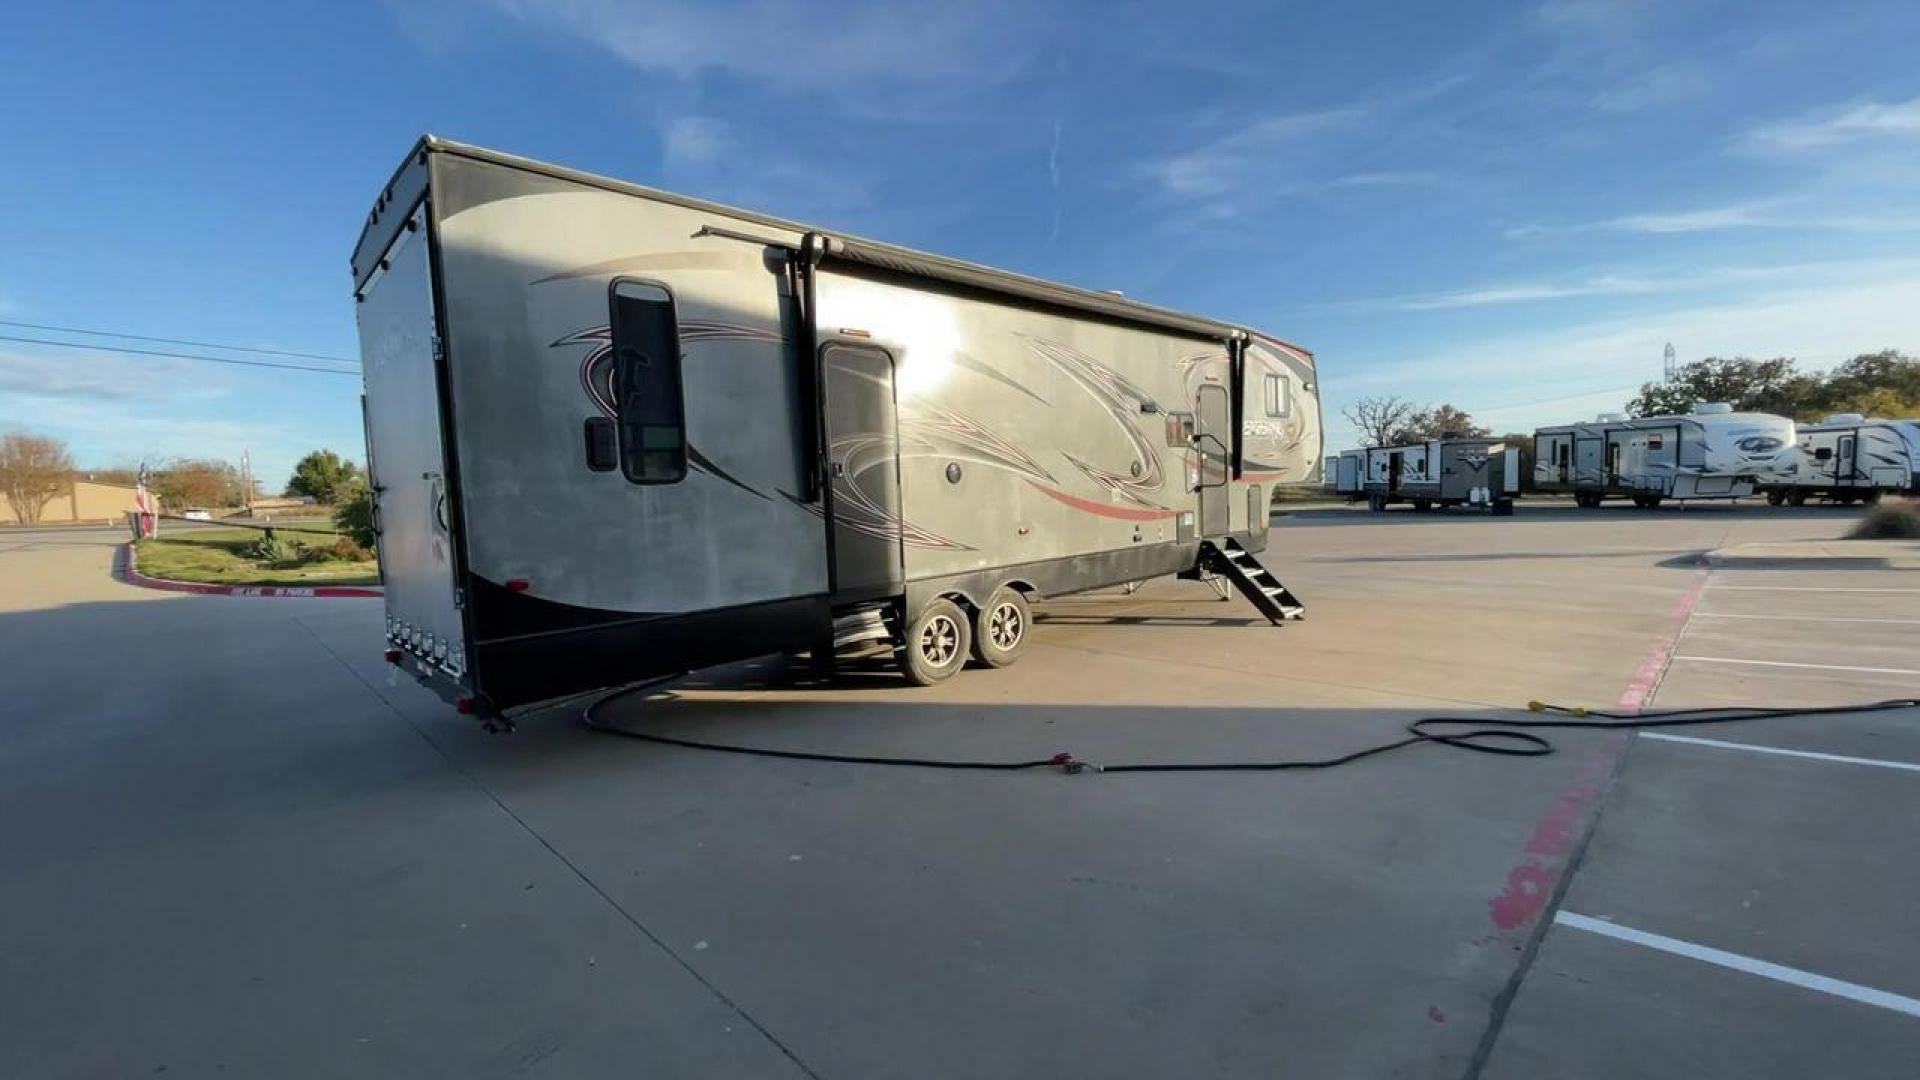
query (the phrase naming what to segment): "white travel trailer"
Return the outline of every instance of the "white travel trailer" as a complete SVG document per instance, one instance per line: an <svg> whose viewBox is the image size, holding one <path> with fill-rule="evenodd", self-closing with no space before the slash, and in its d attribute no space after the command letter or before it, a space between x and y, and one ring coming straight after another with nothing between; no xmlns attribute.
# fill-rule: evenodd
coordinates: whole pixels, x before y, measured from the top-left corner
<svg viewBox="0 0 1920 1080"><path fill-rule="evenodd" d="M1365 496L1365 482L1368 449L1351 449L1326 458L1324 463L1323 486L1331 493L1346 497L1350 501L1357 501Z"/></svg>
<svg viewBox="0 0 1920 1080"><path fill-rule="evenodd" d="M943 680L973 658L991 667L1013 662L1027 639L1031 600L1170 574L1225 577L1274 622L1300 615L1300 603L1261 565L1272 485L1310 480L1322 447L1316 372L1309 352L1238 326L882 244L430 137L411 150L377 199L351 259L363 358L367 433L386 593L388 657L464 710L490 717L524 703L767 653L808 651L829 661L837 645L888 643L911 681Z"/></svg>
<svg viewBox="0 0 1920 1080"><path fill-rule="evenodd" d="M1810 497L1825 497L1842 503L1877 501L1883 493L1916 494L1916 477L1920 475L1920 420L1874 420L1858 414L1835 414L1816 424L1797 424L1798 444L1790 454L1783 455L1764 487L1769 504L1801 505Z"/></svg>
<svg viewBox="0 0 1920 1080"><path fill-rule="evenodd" d="M1753 494L1764 476L1770 476L1777 457L1794 445L1795 432L1792 420L1768 414L1735 412L1726 404L1700 404L1690 414L1629 419L1609 413L1592 422L1536 430L1533 488L1542 492L1571 492L1581 507L1596 507L1606 498L1627 497L1640 507L1656 507L1664 500L1735 499Z"/></svg>
<svg viewBox="0 0 1920 1080"><path fill-rule="evenodd" d="M1502 440L1487 438L1443 438L1400 446L1350 450L1328 460L1327 469L1336 476L1331 489L1355 502L1364 497L1373 511L1383 511L1392 503L1410 503L1416 511L1465 505L1487 508L1497 515L1510 515L1521 488L1520 453Z"/></svg>

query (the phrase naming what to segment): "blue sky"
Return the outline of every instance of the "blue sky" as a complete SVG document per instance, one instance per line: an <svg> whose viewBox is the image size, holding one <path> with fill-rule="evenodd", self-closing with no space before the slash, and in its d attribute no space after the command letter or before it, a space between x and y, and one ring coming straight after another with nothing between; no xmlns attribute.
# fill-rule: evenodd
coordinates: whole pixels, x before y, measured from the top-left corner
<svg viewBox="0 0 1920 1080"><path fill-rule="evenodd" d="M354 356L346 256L374 193L423 130L1254 325L1315 350L1329 412L1365 393L1455 402L1504 430L1616 408L1673 342L1681 359L1729 353L1795 354L1814 367L1881 346L1920 350L1920 9L1910 2L1792 3L1104 4L729 0L692 4L566 0L426 0L420 3L42 4L13 9L0 57L0 319ZM272 487L306 448L361 452L356 378L0 344L0 424L61 435L86 466L168 455L252 456ZM1351 438L1336 418L1329 448Z"/></svg>

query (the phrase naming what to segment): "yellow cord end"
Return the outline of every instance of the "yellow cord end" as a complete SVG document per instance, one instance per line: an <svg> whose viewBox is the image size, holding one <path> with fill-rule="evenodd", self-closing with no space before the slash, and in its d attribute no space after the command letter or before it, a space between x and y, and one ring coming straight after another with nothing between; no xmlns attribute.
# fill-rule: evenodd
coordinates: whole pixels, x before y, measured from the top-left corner
<svg viewBox="0 0 1920 1080"><path fill-rule="evenodd" d="M1585 717L1590 715L1589 709L1582 707L1574 707L1568 710L1571 715L1578 717Z"/></svg>
<svg viewBox="0 0 1920 1080"><path fill-rule="evenodd" d="M1530 700L1527 705L1528 710L1534 712L1546 712L1548 707L1546 703L1538 700Z"/></svg>

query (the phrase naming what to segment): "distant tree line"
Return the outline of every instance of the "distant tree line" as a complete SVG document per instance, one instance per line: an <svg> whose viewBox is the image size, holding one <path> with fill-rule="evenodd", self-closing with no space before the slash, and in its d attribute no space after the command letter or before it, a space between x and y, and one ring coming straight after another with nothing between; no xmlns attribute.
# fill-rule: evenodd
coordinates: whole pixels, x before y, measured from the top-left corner
<svg viewBox="0 0 1920 1080"><path fill-rule="evenodd" d="M1740 410L1772 413L1800 420L1817 420L1833 413L1860 413L1874 417L1920 417L1920 360L1892 349L1853 357L1824 373L1800 371L1795 360L1783 357L1765 359L1712 357L1681 366L1672 381L1644 384L1625 409L1635 417L1685 413L1700 402L1725 402Z"/></svg>
<svg viewBox="0 0 1920 1080"><path fill-rule="evenodd" d="M1360 399L1343 408L1344 417L1364 435L1368 445L1381 446L1402 445L1446 437L1484 437L1491 434L1490 429L1475 422L1467 412L1447 403L1424 406L1390 395Z"/></svg>

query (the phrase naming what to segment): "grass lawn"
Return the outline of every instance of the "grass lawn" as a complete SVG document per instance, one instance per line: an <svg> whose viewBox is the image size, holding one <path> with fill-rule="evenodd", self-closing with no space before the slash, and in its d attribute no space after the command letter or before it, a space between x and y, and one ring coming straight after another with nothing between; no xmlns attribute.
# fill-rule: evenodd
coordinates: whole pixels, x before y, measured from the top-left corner
<svg viewBox="0 0 1920 1080"><path fill-rule="evenodd" d="M138 569L147 576L189 582L231 585L372 585L380 582L376 560L308 560L296 549L292 558L267 563L249 557L247 551L262 535L257 529L180 527L176 522L162 522L160 537L136 542ZM324 530L326 534L286 531L277 534L283 542L303 548L325 548L337 536L330 521L276 523L286 528Z"/></svg>
<svg viewBox="0 0 1920 1080"><path fill-rule="evenodd" d="M1307 504L1342 503L1346 501L1344 496L1334 494L1318 483L1311 484L1276 484L1272 490L1271 505L1276 508L1292 505Z"/></svg>

